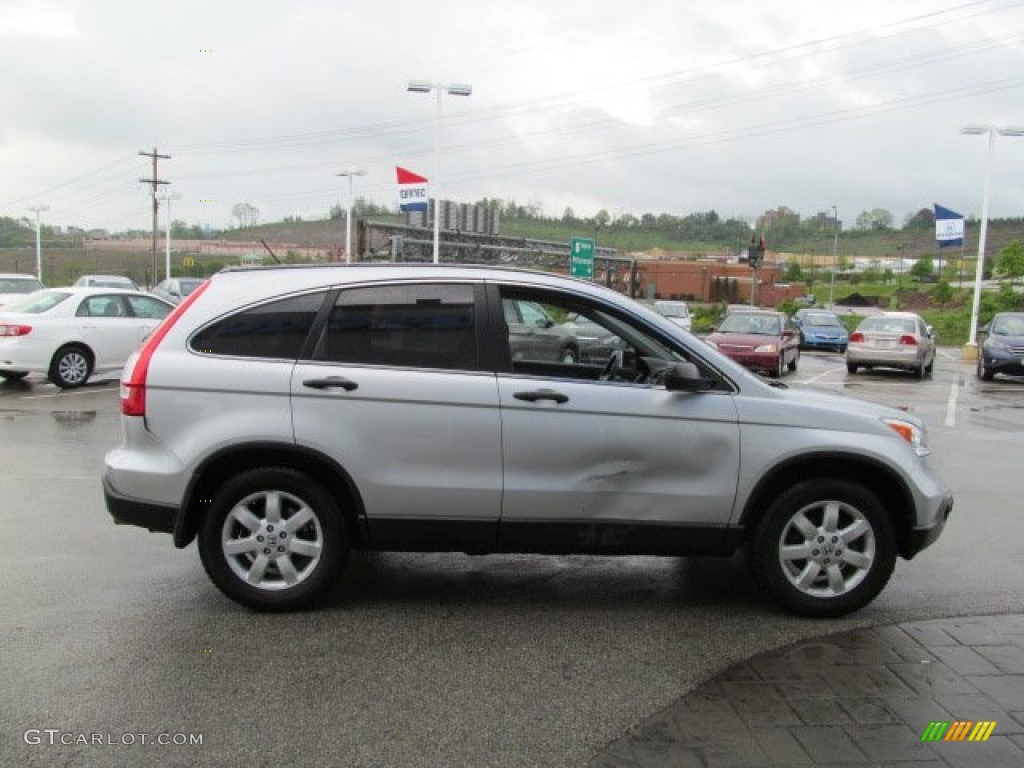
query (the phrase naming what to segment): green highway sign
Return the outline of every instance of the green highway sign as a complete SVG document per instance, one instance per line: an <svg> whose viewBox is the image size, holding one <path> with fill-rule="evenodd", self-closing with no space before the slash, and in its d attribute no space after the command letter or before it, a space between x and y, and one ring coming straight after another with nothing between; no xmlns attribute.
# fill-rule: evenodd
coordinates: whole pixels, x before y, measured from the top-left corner
<svg viewBox="0 0 1024 768"><path fill-rule="evenodd" d="M570 239L569 272L570 276L584 278L593 279L594 271L593 263L594 261L595 243L593 239L575 237Z"/></svg>

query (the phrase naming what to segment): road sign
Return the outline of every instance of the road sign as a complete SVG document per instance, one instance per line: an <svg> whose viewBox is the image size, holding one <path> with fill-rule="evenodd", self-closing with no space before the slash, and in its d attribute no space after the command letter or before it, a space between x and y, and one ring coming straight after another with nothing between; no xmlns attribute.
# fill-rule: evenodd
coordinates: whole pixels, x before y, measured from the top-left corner
<svg viewBox="0 0 1024 768"><path fill-rule="evenodd" d="M594 270L593 266L595 246L594 239L573 237L570 242L570 276L584 278L593 279Z"/></svg>

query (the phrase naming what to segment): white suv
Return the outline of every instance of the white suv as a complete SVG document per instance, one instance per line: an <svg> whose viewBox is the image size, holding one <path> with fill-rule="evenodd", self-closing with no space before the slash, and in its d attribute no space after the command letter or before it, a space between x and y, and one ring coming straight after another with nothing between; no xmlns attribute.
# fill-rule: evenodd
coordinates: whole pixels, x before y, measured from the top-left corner
<svg viewBox="0 0 1024 768"><path fill-rule="evenodd" d="M291 608L315 601L338 579L351 550L690 555L729 555L747 544L756 576L769 593L791 611L816 616L842 615L869 603L887 583L898 555L909 559L939 536L952 507L952 497L933 470L921 423L904 412L822 393L790 391L753 375L640 303L590 283L531 271L431 265L343 265L229 270L217 274L183 301L127 364L121 385L123 441L107 455L102 486L114 521L170 533L179 548L197 538L201 559L214 584L236 601L257 609ZM533 302L556 323L581 316L619 340L602 360L555 355L525 330L513 353L506 313L509 301Z"/></svg>

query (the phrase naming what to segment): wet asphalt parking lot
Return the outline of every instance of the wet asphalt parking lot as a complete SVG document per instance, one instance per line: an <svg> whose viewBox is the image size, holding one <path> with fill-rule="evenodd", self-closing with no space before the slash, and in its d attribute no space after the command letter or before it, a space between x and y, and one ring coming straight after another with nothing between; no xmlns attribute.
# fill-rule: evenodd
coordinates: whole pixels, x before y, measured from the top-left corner
<svg viewBox="0 0 1024 768"><path fill-rule="evenodd" d="M408 555L355 556L337 594L319 611L278 615L254 614L221 597L203 572L195 547L175 551L169 536L111 524L99 487L103 456L120 438L116 381L99 381L76 392L61 392L39 378L0 385L0 465L3 607L0 640L0 764L24 766L244 765L431 766L582 766L631 727L736 662L794 641L847 629L919 619L1024 611L1020 458L1024 442L1024 380L978 381L958 350L943 349L932 377L920 382L897 372L846 373L841 355L806 352L787 384L833 390L910 409L925 420L938 467L957 497L953 518L940 540L910 563L899 561L890 585L871 606L843 620L815 621L786 616L757 592L741 556L730 560L514 556Z"/></svg>

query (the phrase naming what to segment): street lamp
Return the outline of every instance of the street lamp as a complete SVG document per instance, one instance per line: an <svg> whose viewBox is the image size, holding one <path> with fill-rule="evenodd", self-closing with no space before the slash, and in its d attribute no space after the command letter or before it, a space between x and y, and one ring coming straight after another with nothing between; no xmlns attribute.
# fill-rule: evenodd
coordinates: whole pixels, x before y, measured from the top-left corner
<svg viewBox="0 0 1024 768"><path fill-rule="evenodd" d="M995 126L971 125L961 129L961 134L970 135L981 135L988 134L989 142L983 198L975 283L974 288L968 346L976 349L977 345L976 337L980 306L980 298L987 230L987 224L990 194L990 188L996 135L1007 136L1024 136L1024 128L1018 127L1006 127L1000 128Z"/></svg>
<svg viewBox="0 0 1024 768"><path fill-rule="evenodd" d="M41 237L40 236L41 229L40 220L40 213L49 210L49 206L41 205L39 206L29 207L28 210L34 212L36 220L35 232L37 279L42 283Z"/></svg>
<svg viewBox="0 0 1024 768"><path fill-rule="evenodd" d="M165 278L169 280L171 276L170 256L171 250L171 200L181 199L181 195L177 193L172 194L165 192L157 197L166 203L166 220L165 243ZM157 275L154 274L154 282L157 282Z"/></svg>
<svg viewBox="0 0 1024 768"><path fill-rule="evenodd" d="M417 80L410 80L406 89L411 92L428 93L435 90L437 95L436 106L435 156L434 180L433 184L435 205L434 216L433 241L433 263L439 263L440 223L441 200L439 191L440 185L440 149L442 122L442 93L446 91L449 95L468 96L472 94L472 86L468 84L446 83Z"/></svg>
<svg viewBox="0 0 1024 768"><path fill-rule="evenodd" d="M348 197L346 211L346 237L345 246L346 262L351 262L351 245L352 229L351 224L353 200L353 178L357 176L364 176L368 173L362 169L357 170L346 170L336 174L338 177L348 177Z"/></svg>
<svg viewBox="0 0 1024 768"><path fill-rule="evenodd" d="M834 217L834 231L833 254L833 262L831 274L829 298L829 309L834 311L834 295L835 275L837 267L837 256L838 228L839 227L837 206L833 205Z"/></svg>

